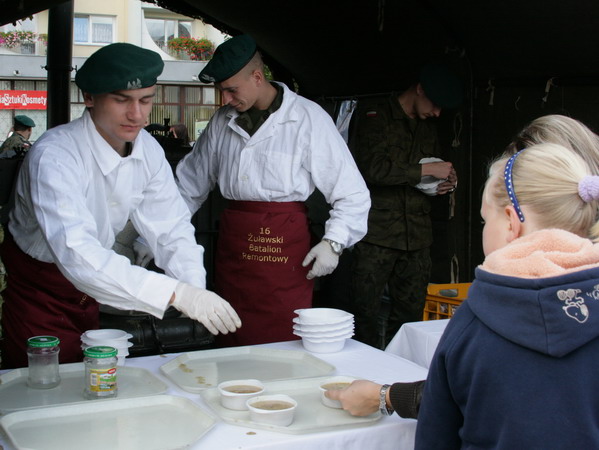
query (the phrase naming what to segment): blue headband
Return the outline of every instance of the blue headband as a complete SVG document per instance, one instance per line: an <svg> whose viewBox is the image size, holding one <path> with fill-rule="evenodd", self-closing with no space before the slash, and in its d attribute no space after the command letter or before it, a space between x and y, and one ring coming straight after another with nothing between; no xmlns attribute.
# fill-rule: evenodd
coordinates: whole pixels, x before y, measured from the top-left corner
<svg viewBox="0 0 599 450"><path fill-rule="evenodd" d="M524 216L521 210L517 199L515 193L513 185L512 174L513 165L516 158L523 150L521 150L510 157L507 162L505 167L504 174L504 179L507 192L513 207L517 213L519 218L520 222L524 222Z"/></svg>

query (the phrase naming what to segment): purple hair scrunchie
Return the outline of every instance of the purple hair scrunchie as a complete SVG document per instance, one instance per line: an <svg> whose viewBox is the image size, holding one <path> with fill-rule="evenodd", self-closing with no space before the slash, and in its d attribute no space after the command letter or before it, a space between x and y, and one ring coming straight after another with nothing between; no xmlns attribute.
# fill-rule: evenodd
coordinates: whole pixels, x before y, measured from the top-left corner
<svg viewBox="0 0 599 450"><path fill-rule="evenodd" d="M588 175L581 179L578 185L578 192L580 196L584 202L588 203L594 200L599 200L599 176L592 176Z"/></svg>

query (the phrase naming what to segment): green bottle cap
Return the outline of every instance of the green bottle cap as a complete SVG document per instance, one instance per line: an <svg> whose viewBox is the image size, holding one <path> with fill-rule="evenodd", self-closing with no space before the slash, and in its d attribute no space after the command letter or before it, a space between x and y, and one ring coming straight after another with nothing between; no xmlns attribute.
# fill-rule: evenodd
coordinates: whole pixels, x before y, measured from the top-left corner
<svg viewBox="0 0 599 450"><path fill-rule="evenodd" d="M86 357L99 358L104 358L113 357L117 356L117 351L114 347L106 346L94 346L88 348L84 350L84 354Z"/></svg>
<svg viewBox="0 0 599 450"><path fill-rule="evenodd" d="M27 342L30 347L42 348L49 347L57 346L60 342L59 338L52 336L37 336L29 338Z"/></svg>

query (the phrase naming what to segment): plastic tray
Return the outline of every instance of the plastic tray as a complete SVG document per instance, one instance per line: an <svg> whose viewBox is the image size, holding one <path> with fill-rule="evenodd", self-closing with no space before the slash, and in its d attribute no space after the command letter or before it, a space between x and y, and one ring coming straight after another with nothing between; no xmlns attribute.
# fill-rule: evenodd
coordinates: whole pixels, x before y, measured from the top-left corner
<svg viewBox="0 0 599 450"><path fill-rule="evenodd" d="M163 365L160 369L166 376L184 390L194 393L198 393L205 389L217 386L220 382L243 378L251 378L266 381L303 378L321 376L331 373L335 367L305 352L245 346L220 349L191 352L183 354Z"/></svg>
<svg viewBox="0 0 599 450"><path fill-rule="evenodd" d="M216 422L215 418L203 410L189 399L165 395L154 396L132 399L118 399L111 401L90 401L84 404L50 407L12 413L0 418L0 425L16 449L73 450L158 450L179 449L189 446L202 437Z"/></svg>
<svg viewBox="0 0 599 450"><path fill-rule="evenodd" d="M331 377L320 377L298 380L283 380L264 383L265 387L264 395L271 394L287 394L299 403L292 424L286 427L276 426L252 422L248 411L236 411L225 408L220 404L220 394L217 388L203 390L201 396L208 406L224 421L232 424L246 427L263 429L292 434L301 434L336 430L350 427L369 426L381 418L381 414L377 412L365 417L356 417L341 409L327 407L321 401L319 386L322 382Z"/></svg>
<svg viewBox="0 0 599 450"><path fill-rule="evenodd" d="M59 368L61 379L60 385L51 389L32 389L27 386L28 368L15 369L0 376L0 414L45 406L53 406L89 402L83 397L84 381L84 363L74 363L72 364L61 364ZM132 398L166 393L167 385L145 369L125 366L118 366L117 373L118 398ZM95 401L114 401L114 399L101 399Z"/></svg>

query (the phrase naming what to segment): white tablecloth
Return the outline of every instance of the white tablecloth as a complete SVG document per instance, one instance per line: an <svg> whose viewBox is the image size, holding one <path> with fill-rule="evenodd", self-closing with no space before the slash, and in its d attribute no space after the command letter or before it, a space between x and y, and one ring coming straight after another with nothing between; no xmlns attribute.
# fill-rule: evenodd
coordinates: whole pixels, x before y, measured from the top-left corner
<svg viewBox="0 0 599 450"><path fill-rule="evenodd" d="M190 448L203 450L252 449L319 450L375 449L379 450L392 449L408 450L413 448L416 423L414 419L403 419L396 415L383 417L378 421L364 427L297 435L286 434L232 425L224 422L219 422ZM384 352L353 340L349 340L341 352L326 354L313 353L313 355L335 366L334 374L351 375L383 383L420 380L426 378L427 370L393 354ZM179 396L188 398L207 410L211 409L203 403L200 395L187 392L181 389L162 374L158 368L178 355L169 354L135 358L128 358L126 364L130 366L141 367L149 370L169 386L166 394ZM264 345L279 349L303 351L301 340ZM6 441L6 437L0 436L0 449L14 450Z"/></svg>
<svg viewBox="0 0 599 450"><path fill-rule="evenodd" d="M434 320L406 323L402 326L385 350L386 352L394 354L411 361L427 369L428 369L437 346L446 326L450 319Z"/></svg>

